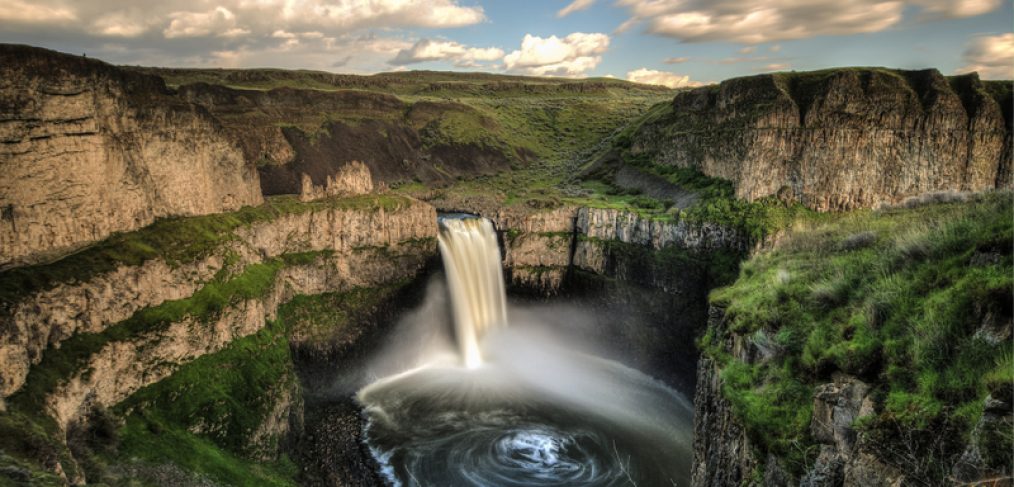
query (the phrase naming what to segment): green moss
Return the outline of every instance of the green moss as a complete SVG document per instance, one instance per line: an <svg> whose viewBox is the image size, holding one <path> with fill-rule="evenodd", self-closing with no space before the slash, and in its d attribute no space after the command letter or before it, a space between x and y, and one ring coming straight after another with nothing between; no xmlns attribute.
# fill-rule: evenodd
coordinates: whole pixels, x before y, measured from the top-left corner
<svg viewBox="0 0 1014 487"><path fill-rule="evenodd" d="M709 330L699 345L722 365L729 377L723 391L763 449L790 458L800 470L807 460L798 454L814 444L808 436L808 422L789 413L810 409L813 386L830 381L831 372L842 371L870 381L883 402L882 416L871 423L883 445L902 440L893 431L912 430L970 432L991 385L1010 381L1009 345L991 343L975 334L987 316L1008 313L1014 279L1012 203L1009 193L986 194L969 202L824 216L816 220L801 219L779 244L745 262L734 285L712 292L711 303L726 308L726 330ZM721 348L728 333L743 335L758 333L774 336L780 351L773 360L753 365L740 363ZM933 462L943 462L950 451L926 452ZM940 470L927 469L918 475L936 476Z"/></svg>
<svg viewBox="0 0 1014 487"><path fill-rule="evenodd" d="M59 348L47 350L41 363L31 369L25 385L11 400L30 408L42 404L44 397L60 383L80 371L90 357L111 342L122 341L154 332L189 316L204 321L212 319L228 306L237 302L263 296L273 285L277 272L286 265L316 258L314 253L305 253L292 256L282 256L263 263L250 265L237 275L229 276L226 270L221 271L216 277L188 298L165 302L157 306L143 309L124 321L114 325L99 333L79 333L61 343Z"/></svg>
<svg viewBox="0 0 1014 487"><path fill-rule="evenodd" d="M235 212L195 217L162 219L135 232L114 234L101 242L52 263L16 268L0 273L0 313L7 311L24 297L63 283L84 282L98 275L112 271L121 266L135 266L156 258L164 259L168 264L174 266L193 262L220 250L225 243L235 239L237 229L260 222L273 220L282 216L331 209L375 211L392 211L410 206L411 200L403 196L388 194L326 199L302 203L296 197L284 196L268 198L263 205L243 208Z"/></svg>
<svg viewBox="0 0 1014 487"><path fill-rule="evenodd" d="M170 463L230 485L293 485L297 468L287 459L271 462L252 461L260 451L275 452L279 438L263 437L258 445L250 444L255 432L267 419L279 401L283 401L297 387L285 326L279 322L271 322L256 334L235 340L219 352L200 357L182 366L168 378L140 390L116 407L115 411L126 419L120 434L120 445L110 462L125 462L138 459L153 464Z"/></svg>
<svg viewBox="0 0 1014 487"><path fill-rule="evenodd" d="M291 336L301 341L312 341L335 340L343 338L353 340L358 336L347 329L353 318L363 312L374 308L389 299L409 283L405 280L392 282L382 286L369 288L359 287L343 292L308 296L304 295L297 296L278 310L278 320L285 324Z"/></svg>

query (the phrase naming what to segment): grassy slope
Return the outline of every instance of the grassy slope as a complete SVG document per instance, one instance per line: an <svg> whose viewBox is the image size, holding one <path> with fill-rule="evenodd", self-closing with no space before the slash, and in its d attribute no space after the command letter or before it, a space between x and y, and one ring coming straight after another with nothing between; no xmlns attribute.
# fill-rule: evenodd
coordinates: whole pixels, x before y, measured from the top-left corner
<svg viewBox="0 0 1014 487"><path fill-rule="evenodd" d="M984 397L996 387L1011 387L1011 349L1008 343L995 344L975 334L989 314L1010 316L1014 236L1010 193L988 194L968 203L935 204L911 209L853 212L810 223L804 219L773 249L759 254L744 264L735 284L713 292L711 301L727 310L727 330L719 337L713 328L701 341L702 349L723 367L724 392L757 444L788 459L797 471L817 453L808 431L815 385L828 382L833 371L843 371L871 382L883 413L859 422L889 460L904 465L919 459L916 475L938 483L981 414ZM729 332L778 350L776 358L759 364L745 364L729 356L721 344Z"/></svg>
<svg viewBox="0 0 1014 487"><path fill-rule="evenodd" d="M337 75L319 72L275 70L211 70L132 68L159 74L171 87L200 82L227 86L232 88L264 90L284 87L327 91L356 90L393 95L404 101L407 120L419 130L426 145L455 145L472 143L495 149L512 157L519 148L534 157L527 166L516 164L511 172L459 182L446 189L445 194L476 195L507 205L523 204L531 200L549 200L558 205L563 183L572 180L580 165L587 160L603 140L639 116L652 105L670 100L675 92L664 88L605 78L576 80L469 73L432 72L385 73L369 76ZM325 121L341 121L355 125L365 118L398 119L402 113L386 112L368 114L345 110L340 113L316 113L311 110L290 124L312 135ZM433 197L428 189L419 185L405 184L398 191L417 196ZM425 104L427 108L414 113L414 109Z"/></svg>

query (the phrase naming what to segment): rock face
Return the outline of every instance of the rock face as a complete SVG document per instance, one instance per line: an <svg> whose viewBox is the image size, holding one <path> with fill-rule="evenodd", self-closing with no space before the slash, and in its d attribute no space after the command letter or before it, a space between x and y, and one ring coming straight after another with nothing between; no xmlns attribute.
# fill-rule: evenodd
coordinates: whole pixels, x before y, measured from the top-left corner
<svg viewBox="0 0 1014 487"><path fill-rule="evenodd" d="M141 388L169 376L181 364L200 356L220 350L236 339L250 335L262 329L268 320L273 319L279 306L298 294L311 295L345 290L357 286L375 286L398 279L412 276L421 268L429 253L400 252L383 251L362 249L356 252L320 258L314 263L283 269L275 279L273 286L266 296L241 301L221 311L213 322L207 323L188 317L181 321L168 324L167 328L131 337L127 340L111 342L87 358L86 364L79 371L46 397L47 409L63 429L91 408L113 406Z"/></svg>
<svg viewBox="0 0 1014 487"><path fill-rule="evenodd" d="M126 72L101 62L23 46L0 45L0 213L0 267L36 262L101 239L114 232L134 230L164 216L205 214L227 211L262 202L257 172L206 111L172 96L160 78Z"/></svg>
<svg viewBox="0 0 1014 487"><path fill-rule="evenodd" d="M428 205L414 201L407 206L391 211L368 209L325 208L282 216L239 229L235 238L197 261L181 265L170 265L160 260L150 260L138 266L124 266L86 281L61 284L28 296L14 305L9 315L0 316L0 371L0 397L8 397L23 385L30 367L42 360L45 350L79 333L97 333L143 309L171 300L188 297L224 268L227 254L233 256L232 266L245 266L286 254L313 251L334 252L326 275L306 279L327 284L326 288L392 277L392 272L374 272L361 266L353 267L358 249L391 246L395 248L400 242L433 239L436 234L436 212ZM277 302L258 302L248 306L259 306L272 312ZM311 292L310 284L300 284L296 289ZM263 321L263 317L254 313L246 318Z"/></svg>
<svg viewBox="0 0 1014 487"><path fill-rule="evenodd" d="M201 83L180 86L178 95L183 99L206 108L222 123L230 137L241 147L247 160L257 163L264 195L299 194L307 176L313 185L327 187L328 178L333 178L349 161L360 161L370 169L374 185L413 180L442 183L450 181L460 175L492 174L509 168L511 163L525 160L529 155L522 149L510 150L473 143L451 143L439 137L441 119L448 117L468 118L492 136L501 130L497 122L466 105L460 103L423 101L408 103L394 95L353 89L331 91L285 88L266 90L245 90Z"/></svg>
<svg viewBox="0 0 1014 487"><path fill-rule="evenodd" d="M328 197L366 194L373 191L373 184L369 168L364 164L358 161L353 161L340 167L334 175L328 175L323 185L316 185L310 176L304 173L302 177L302 183L300 197L301 201L309 201Z"/></svg>
<svg viewBox="0 0 1014 487"><path fill-rule="evenodd" d="M671 115L645 125L633 138L631 153L652 155L657 164L696 168L707 175L733 181L739 197L751 200L773 195L798 201L815 210L844 210L897 202L912 196L934 191L978 191L1011 185L1011 147L1010 82L981 82L975 74L946 78L936 70L898 71L882 69L838 69L806 73L781 73L731 79L716 85L679 93L673 101Z"/></svg>

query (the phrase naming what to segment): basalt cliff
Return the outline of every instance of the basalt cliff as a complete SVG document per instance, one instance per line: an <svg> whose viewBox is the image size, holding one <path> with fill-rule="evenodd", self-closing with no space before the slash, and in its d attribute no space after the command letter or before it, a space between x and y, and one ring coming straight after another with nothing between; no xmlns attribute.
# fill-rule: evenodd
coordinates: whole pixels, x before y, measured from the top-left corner
<svg viewBox="0 0 1014 487"><path fill-rule="evenodd" d="M982 82L975 73L947 78L935 70L907 71L866 68L851 68L802 73L780 73L732 79L715 85L682 92L625 140L630 155L647 157L656 164L694 168L707 175L733 181L738 197L750 200L772 196L799 202L818 211L864 208L897 203L909 197L933 191L975 191L1011 187L1012 103L1010 82Z"/></svg>

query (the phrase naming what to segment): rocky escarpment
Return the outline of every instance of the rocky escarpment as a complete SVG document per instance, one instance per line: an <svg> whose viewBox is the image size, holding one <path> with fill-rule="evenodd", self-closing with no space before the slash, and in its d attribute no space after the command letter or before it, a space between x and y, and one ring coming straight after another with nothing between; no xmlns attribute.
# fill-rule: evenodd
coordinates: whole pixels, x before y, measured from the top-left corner
<svg viewBox="0 0 1014 487"><path fill-rule="evenodd" d="M897 202L912 196L934 191L977 191L1010 186L1011 135L1010 82L983 82L974 74L948 79L935 70L909 71L857 68L801 73L779 73L727 80L718 85L681 92L672 102L670 111L646 122L629 140L629 155L649 155L655 164L694 168L707 175L733 181L738 196L750 200L770 196L797 201L816 210L844 210Z"/></svg>
<svg viewBox="0 0 1014 487"><path fill-rule="evenodd" d="M243 150L247 160L257 163L264 194L299 194L305 176L315 185L324 187L342 166L351 161L360 161L370 169L374 184L410 181L449 182L455 177L495 173L509 168L512 163L525 161L530 155L524 150L512 148L498 135L501 129L496 121L461 103L424 101L409 103L391 94L354 90L324 91L309 89L279 88L268 90L247 90L198 83L181 86L178 91L181 98L205 107L218 118ZM480 139L455 139L442 133L445 120L464 121L485 132Z"/></svg>
<svg viewBox="0 0 1014 487"><path fill-rule="evenodd" d="M98 61L24 46L1 45L0 54L0 182L0 267L36 262L101 239L114 232L134 230L164 216L218 213L261 202L258 178L254 168L211 116L203 109L172 96L160 78L127 72Z"/></svg>
<svg viewBox="0 0 1014 487"><path fill-rule="evenodd" d="M400 242L426 242L435 236L435 215L433 207L407 199L365 196L350 200L333 200L312 204L281 207L280 212L266 217L237 215L218 217L254 220L214 239L223 243L206 249L188 262L156 257L135 265L118 264L109 271L75 281L61 282L19 296L16 301L5 305L3 333L0 337L0 362L2 366L2 393L5 398L18 391L25 382L31 366L42 362L48 349L82 333L101 333L144 309L191 296L229 270L262 264L280 256L310 252L327 253L316 267L323 269L316 274L292 274L290 278L279 279L279 285L287 282L308 293L315 286L336 289L343 285L365 285L374 280L382 281L402 272L410 272L416 267L408 266L396 272L378 264L377 273L363 267L360 253L375 247L396 249ZM239 310L249 309L249 315L236 310L241 323L260 323L284 297L291 296L290 289L283 287L252 301L239 306Z"/></svg>

